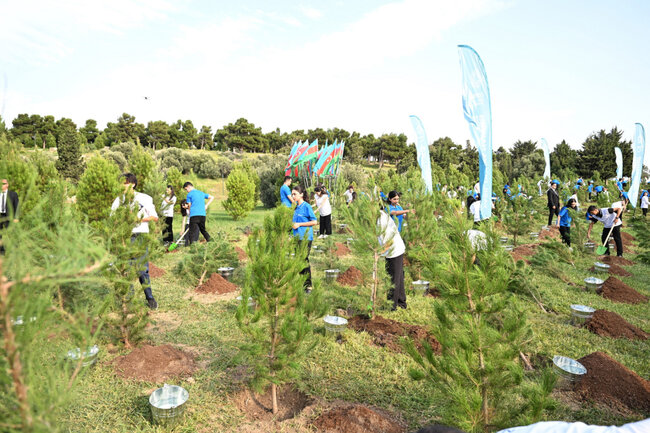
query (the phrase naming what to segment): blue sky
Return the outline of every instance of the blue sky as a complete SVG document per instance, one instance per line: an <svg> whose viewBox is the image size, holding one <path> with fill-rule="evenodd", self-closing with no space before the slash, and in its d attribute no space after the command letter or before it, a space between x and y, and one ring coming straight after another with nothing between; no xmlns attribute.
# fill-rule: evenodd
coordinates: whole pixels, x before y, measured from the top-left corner
<svg viewBox="0 0 650 433"><path fill-rule="evenodd" d="M650 58L648 54L650 2L639 0L494 0L312 1L62 0L57 2L0 0L0 111L7 123L21 112L72 118L80 127L90 117L103 126L127 111L139 121L190 119L199 127L204 124L216 129L243 116L265 131L339 127L364 133L404 132L414 141L408 116L415 113L422 119L430 141L445 135L463 144L470 134L462 114L457 44L469 44L483 57L492 96L494 145L509 147L517 140L546 138L552 148L564 138L575 149L593 132L618 126L631 141L635 122L650 126Z"/></svg>

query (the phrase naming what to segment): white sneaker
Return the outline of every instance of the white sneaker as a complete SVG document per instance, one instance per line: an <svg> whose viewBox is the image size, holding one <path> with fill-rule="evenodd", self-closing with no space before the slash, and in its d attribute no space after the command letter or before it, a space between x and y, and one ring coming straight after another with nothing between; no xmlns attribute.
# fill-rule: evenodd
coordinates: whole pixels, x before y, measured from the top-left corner
<svg viewBox="0 0 650 433"><path fill-rule="evenodd" d="M323 239L327 236L325 235L320 235L316 238L319 239Z"/></svg>

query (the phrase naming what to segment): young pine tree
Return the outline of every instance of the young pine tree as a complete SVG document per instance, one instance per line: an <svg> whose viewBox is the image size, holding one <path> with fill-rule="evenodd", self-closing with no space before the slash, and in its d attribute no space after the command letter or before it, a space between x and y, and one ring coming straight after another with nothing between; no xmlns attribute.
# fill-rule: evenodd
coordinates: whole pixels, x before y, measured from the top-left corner
<svg viewBox="0 0 650 433"><path fill-rule="evenodd" d="M505 227L506 232L513 237L513 245L517 246L519 237L527 235L533 227L534 219L529 199L522 196L518 196L511 199L509 199L510 205L507 210L504 211L502 220Z"/></svg>
<svg viewBox="0 0 650 433"><path fill-rule="evenodd" d="M93 224L106 220L110 214L111 203L121 190L118 178L120 173L118 168L114 163L99 156L96 156L90 160L84 173L81 177L78 183L76 200L78 209Z"/></svg>
<svg viewBox="0 0 650 433"><path fill-rule="evenodd" d="M225 233L217 233L212 238L210 242L202 243L195 242L190 247L176 268L177 275L189 281L196 286L201 285L205 279L210 277L213 273L218 272L218 268L227 266L236 267L238 264L238 256L232 244L228 241Z"/></svg>
<svg viewBox="0 0 650 433"><path fill-rule="evenodd" d="M290 232L291 224L291 211L283 206L279 206L273 215L265 218L263 230L258 230L248 240L247 252L250 260L247 270L246 282L242 290L242 301L236 313L238 325L246 335L249 342L242 347L242 351L249 356L249 361L252 365L254 374L251 385L259 392L271 384L272 408L274 414L278 413L277 388L297 375L299 363L313 346L307 344L313 328L308 318L321 316L325 313L320 300L320 289L317 284L308 296L302 287L306 277L299 272L304 268L307 251L305 243L299 245ZM256 301L257 307L253 312L248 305L249 296Z"/></svg>
<svg viewBox="0 0 650 433"><path fill-rule="evenodd" d="M247 171L240 167L232 170L226 180L226 186L228 193L228 197L223 203L224 208L232 217L235 221L244 217L255 208L255 184L249 177Z"/></svg>
<svg viewBox="0 0 650 433"><path fill-rule="evenodd" d="M57 146L58 159L56 163L56 167L59 172L64 178L68 178L74 181L78 180L84 171L84 164L82 160L78 134L75 127L71 124L65 124L60 134Z"/></svg>
<svg viewBox="0 0 650 433"><path fill-rule="evenodd" d="M520 349L530 337L531 331L515 297L508 292L512 261L494 240L494 236L489 230L485 246L477 251L468 238L467 231L472 225L460 213L443 219L442 225L447 236L441 246L445 260L439 260L434 270L442 301L435 306L434 334L441 344L442 353L438 358L426 344L423 355L417 351L412 341L406 343L408 352L420 367L409 372L415 380L426 378L446 393L449 402L443 413L446 422L469 432L484 432L496 430L500 426L511 425L518 415L539 414L548 402L545 397L552 391L552 376L545 377L543 385L533 383L525 384L526 394L520 393L523 377L523 369L518 362ZM505 398L509 395L523 396L528 411L523 411L514 398ZM475 256L480 264L475 264Z"/></svg>

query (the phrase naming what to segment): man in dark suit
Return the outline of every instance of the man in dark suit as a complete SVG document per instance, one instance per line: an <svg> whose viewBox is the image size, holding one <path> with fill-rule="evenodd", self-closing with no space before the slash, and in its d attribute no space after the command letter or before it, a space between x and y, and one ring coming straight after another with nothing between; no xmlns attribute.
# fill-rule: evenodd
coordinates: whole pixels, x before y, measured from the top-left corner
<svg viewBox="0 0 650 433"><path fill-rule="evenodd" d="M12 220L17 223L17 221L19 200L16 192L9 190L9 184L7 179L1 179L2 187L0 194L0 230L6 228Z"/></svg>

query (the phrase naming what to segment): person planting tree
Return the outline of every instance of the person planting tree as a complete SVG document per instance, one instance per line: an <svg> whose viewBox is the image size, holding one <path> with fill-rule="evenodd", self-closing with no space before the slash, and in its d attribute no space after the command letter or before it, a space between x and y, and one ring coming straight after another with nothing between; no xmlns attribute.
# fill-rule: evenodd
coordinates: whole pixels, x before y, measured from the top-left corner
<svg viewBox="0 0 650 433"><path fill-rule="evenodd" d="M610 255L609 245L606 241L611 231L611 237L613 237L616 244L617 256L622 257L623 253L623 246L620 231L622 224L620 218L623 208L621 207L599 208L593 205L590 205L587 211L586 217L590 224L587 233L587 238L591 241L591 231L595 223L599 221L603 223L603 229L601 237L601 242L603 242L606 249L604 255Z"/></svg>
<svg viewBox="0 0 650 433"><path fill-rule="evenodd" d="M319 240L332 234L331 217L332 210L329 198L329 194L323 185L315 188L315 192L316 212L320 212L320 233Z"/></svg>
<svg viewBox="0 0 650 433"><path fill-rule="evenodd" d="M187 192L186 202L188 206L189 212L190 231L187 244L198 241L199 237L199 232L203 235L206 241L210 241L210 236L205 228L206 214L206 209L214 199L212 195L196 190L191 182L185 182L183 187ZM206 204L205 200L208 200Z"/></svg>
<svg viewBox="0 0 650 433"><path fill-rule="evenodd" d="M410 213L415 213L415 209L403 209L399 204L400 195L401 194L394 190L389 192L388 196L389 206L389 211L391 216L395 218L398 222L398 233L402 231L404 215Z"/></svg>
<svg viewBox="0 0 650 433"><path fill-rule="evenodd" d="M567 246L571 247L571 238L570 231L571 223L572 219L569 213L569 209L577 210L577 203L574 198L570 198L565 206L560 210L557 221L557 226L559 230L562 240Z"/></svg>
<svg viewBox="0 0 650 433"><path fill-rule="evenodd" d="M306 189L301 185L296 185L292 190L292 198L297 204L293 214L292 224L293 235L299 238L301 242L307 241L307 251L305 259L307 263L306 267L300 273L307 276L304 283L305 292L310 293L312 289L311 270L309 259L309 254L313 240L313 228L317 223L316 217L311 206L305 201L306 195Z"/></svg>
<svg viewBox="0 0 650 433"><path fill-rule="evenodd" d="M552 226L553 215L558 215L560 206L560 200L557 188L560 183L557 179L552 180L549 188L547 191L547 206L549 210L548 222L548 226Z"/></svg>
<svg viewBox="0 0 650 433"><path fill-rule="evenodd" d="M393 302L392 312L399 308L407 309L406 299L406 295L404 287L404 275L403 264L404 254L406 250L398 229L392 218L387 214L384 204L380 202L380 215L376 223L380 226L381 235L379 238L380 245L384 248L380 255L385 255L386 259L385 267L387 272L391 278L391 287L387 294L387 299Z"/></svg>

